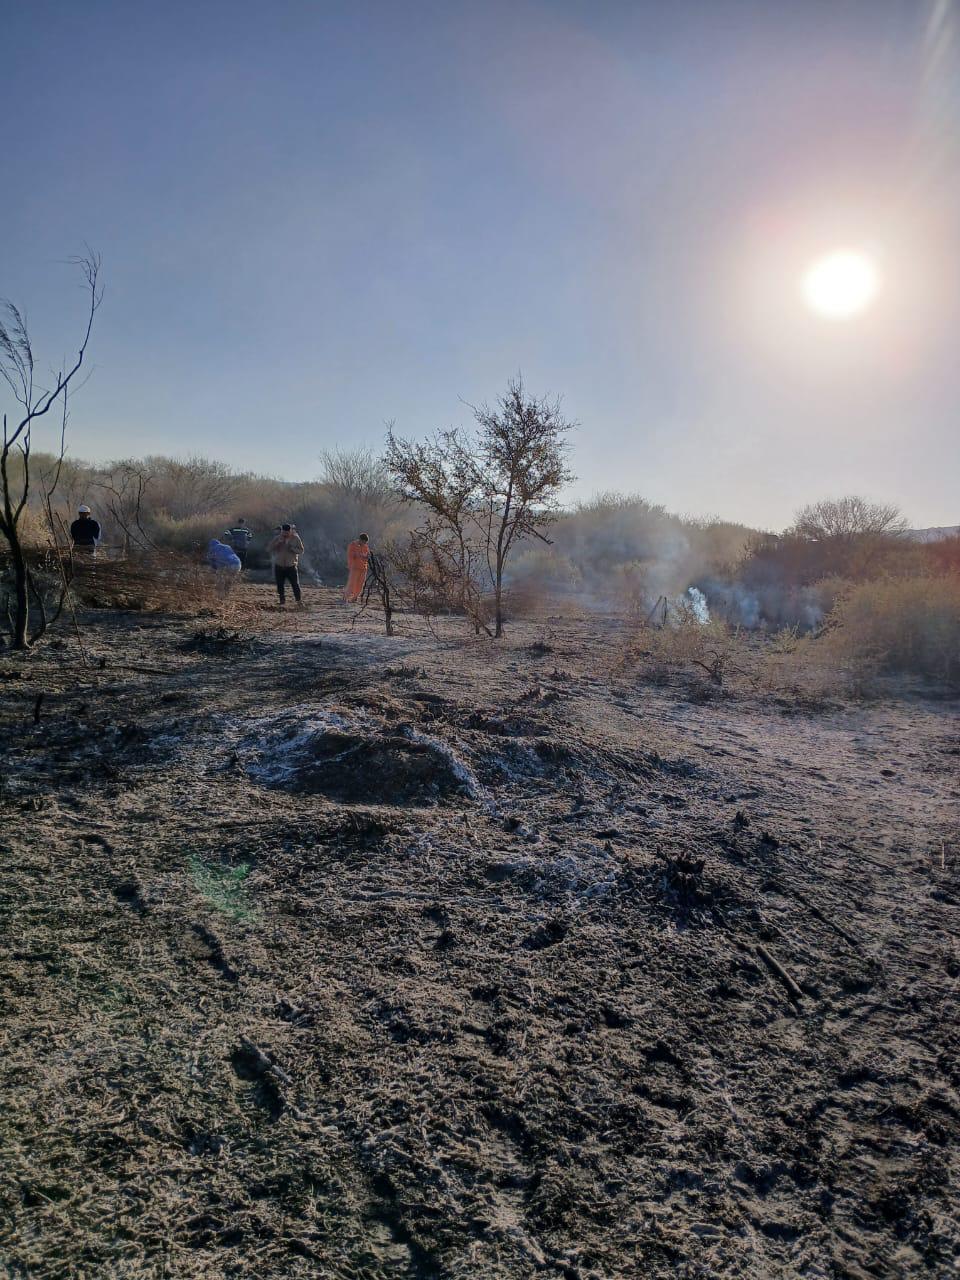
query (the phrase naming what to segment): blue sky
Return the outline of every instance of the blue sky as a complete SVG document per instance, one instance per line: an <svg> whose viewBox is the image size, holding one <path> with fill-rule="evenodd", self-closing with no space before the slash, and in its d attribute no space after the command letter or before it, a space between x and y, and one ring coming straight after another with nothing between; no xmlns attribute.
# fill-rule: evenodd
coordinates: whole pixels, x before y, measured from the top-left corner
<svg viewBox="0 0 960 1280"><path fill-rule="evenodd" d="M200 453L291 480L314 477L321 448L380 445L387 419L409 436L468 420L461 400L493 399L519 369L532 391L558 394L577 421L574 498L605 488L639 492L674 509L781 527L802 502L852 491L900 503L918 526L960 521L958 403L960 38L957 0L722 0L440 3L50 3L6 7L3 38L4 192L0 207L0 292L26 305L42 364L68 351L83 302L64 260L88 242L102 253L106 294L91 344L95 375L72 403L71 452L95 460L150 453ZM803 310L796 280L816 255L847 244L874 254L884 279L877 305L856 321L828 322Z"/></svg>

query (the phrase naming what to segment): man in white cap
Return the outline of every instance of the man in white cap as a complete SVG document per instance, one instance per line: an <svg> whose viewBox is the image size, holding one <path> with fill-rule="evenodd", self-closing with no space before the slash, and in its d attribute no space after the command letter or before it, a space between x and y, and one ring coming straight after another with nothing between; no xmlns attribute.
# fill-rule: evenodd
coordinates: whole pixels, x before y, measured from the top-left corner
<svg viewBox="0 0 960 1280"><path fill-rule="evenodd" d="M78 510L78 517L71 523L70 532L74 550L93 555L101 538L101 527L98 521L93 518L90 509L87 505L81 504Z"/></svg>

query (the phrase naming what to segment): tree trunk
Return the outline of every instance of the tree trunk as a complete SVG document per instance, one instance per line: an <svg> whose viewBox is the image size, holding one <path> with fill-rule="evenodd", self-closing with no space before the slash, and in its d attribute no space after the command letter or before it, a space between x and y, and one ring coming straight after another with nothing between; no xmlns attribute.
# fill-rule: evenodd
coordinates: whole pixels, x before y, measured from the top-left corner
<svg viewBox="0 0 960 1280"><path fill-rule="evenodd" d="M28 571L23 551L16 531L14 531L10 544L15 578L15 597L16 603L12 641L12 647L20 651L29 647L28 634L29 609L28 604Z"/></svg>

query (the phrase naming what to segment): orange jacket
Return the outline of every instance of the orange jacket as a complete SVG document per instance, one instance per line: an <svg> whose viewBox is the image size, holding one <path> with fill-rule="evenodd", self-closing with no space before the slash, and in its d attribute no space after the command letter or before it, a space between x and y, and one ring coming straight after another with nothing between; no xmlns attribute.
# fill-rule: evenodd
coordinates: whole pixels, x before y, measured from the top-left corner
<svg viewBox="0 0 960 1280"><path fill-rule="evenodd" d="M353 570L365 567L370 554L369 544L355 540L348 545L347 552L347 557L348 569Z"/></svg>

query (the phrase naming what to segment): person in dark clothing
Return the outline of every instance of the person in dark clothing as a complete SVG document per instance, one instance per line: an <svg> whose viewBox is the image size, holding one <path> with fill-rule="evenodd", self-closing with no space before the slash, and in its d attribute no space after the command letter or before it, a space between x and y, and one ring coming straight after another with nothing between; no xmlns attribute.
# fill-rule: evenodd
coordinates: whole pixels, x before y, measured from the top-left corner
<svg viewBox="0 0 960 1280"><path fill-rule="evenodd" d="M253 536L252 530L246 524L245 519L241 517L237 521L236 525L225 533L223 540L227 545L231 546L241 563L241 568L245 567L246 557L249 543Z"/></svg>
<svg viewBox="0 0 960 1280"><path fill-rule="evenodd" d="M78 510L78 517L71 523L70 532L74 550L81 551L87 554L94 554L101 537L101 527L98 521L93 518L89 506L81 505Z"/></svg>
<svg viewBox="0 0 960 1280"><path fill-rule="evenodd" d="M285 523L270 543L268 549L272 557L280 607L285 606L285 585L289 581L296 602L301 604L301 590L298 569L299 556L304 550L304 544L290 524Z"/></svg>

